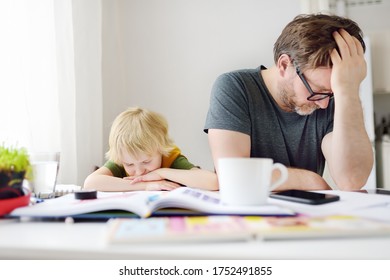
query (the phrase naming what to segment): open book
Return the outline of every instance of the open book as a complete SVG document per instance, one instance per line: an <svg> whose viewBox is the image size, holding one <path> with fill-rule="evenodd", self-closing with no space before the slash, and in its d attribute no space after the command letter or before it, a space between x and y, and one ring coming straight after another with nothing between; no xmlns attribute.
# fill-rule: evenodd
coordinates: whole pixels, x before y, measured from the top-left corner
<svg viewBox="0 0 390 280"><path fill-rule="evenodd" d="M207 215L211 214L218 215L226 214L233 215L277 216L292 216L296 213L284 207L269 204L261 206L250 206L240 207L223 205L219 199L219 193L216 192L204 191L187 187L183 187L170 191L144 191L117 193L110 193L98 192L97 199L77 200L73 194L69 194L55 199L48 199L41 203L16 209L9 214L13 217L36 217L41 218L78 216L79 215L101 211L118 210L129 212L143 218L155 215L186 215L190 212L179 211L184 209L191 210L191 214L200 214Z"/></svg>
<svg viewBox="0 0 390 280"><path fill-rule="evenodd" d="M352 216L332 215L334 216L316 217L305 217L301 216L289 217L230 216L175 217L164 217L145 219L114 219L108 223L107 242L112 244L121 243L160 242L201 241L241 241L257 239L270 240L281 240L298 239L358 237L385 236L390 236L390 224L377 222L372 220Z"/></svg>

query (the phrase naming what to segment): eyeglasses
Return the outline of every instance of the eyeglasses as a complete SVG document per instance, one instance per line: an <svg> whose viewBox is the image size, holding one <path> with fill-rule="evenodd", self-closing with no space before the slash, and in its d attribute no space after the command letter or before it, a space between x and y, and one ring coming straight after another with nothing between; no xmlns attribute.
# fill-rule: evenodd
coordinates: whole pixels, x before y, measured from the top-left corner
<svg viewBox="0 0 390 280"><path fill-rule="evenodd" d="M330 99L333 98L333 92L327 93L317 93L312 90L306 79L301 71L299 66L296 66L296 72L297 74L300 78L307 89L309 91L310 95L311 96L307 97L307 100L312 101L319 101L329 97Z"/></svg>

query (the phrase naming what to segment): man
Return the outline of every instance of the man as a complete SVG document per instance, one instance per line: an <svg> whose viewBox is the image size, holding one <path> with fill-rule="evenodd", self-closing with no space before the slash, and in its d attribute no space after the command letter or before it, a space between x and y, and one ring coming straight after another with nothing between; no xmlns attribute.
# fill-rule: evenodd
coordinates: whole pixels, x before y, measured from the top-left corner
<svg viewBox="0 0 390 280"><path fill-rule="evenodd" d="M366 63L364 57L365 46L362 37L362 32L355 22L342 17L317 14L298 16L285 27L274 46L274 57L275 65L268 69L263 66L256 69L241 70L220 75L213 86L209 110L205 126L216 170L218 171L218 159L224 157L268 157L289 167L289 180L277 190L294 188L308 190L327 189L331 188L322 177L326 159L332 179L340 190L355 190L364 186L373 166L373 152L364 124L362 106L359 96L359 87L366 74ZM272 174L275 179L279 174Z"/></svg>

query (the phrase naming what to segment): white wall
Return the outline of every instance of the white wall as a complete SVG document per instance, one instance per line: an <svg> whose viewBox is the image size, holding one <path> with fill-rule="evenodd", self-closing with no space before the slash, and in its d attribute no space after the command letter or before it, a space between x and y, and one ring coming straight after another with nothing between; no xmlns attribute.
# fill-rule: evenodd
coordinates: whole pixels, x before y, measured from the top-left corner
<svg viewBox="0 0 390 280"><path fill-rule="evenodd" d="M193 163L211 170L213 166L206 135L203 131L204 123L208 108L210 91L213 83L217 76L224 72L242 68L254 68L262 64L270 67L273 63L273 44L283 27L300 12L299 0L294 1L288 0L261 1L255 0L147 0L114 0L102 1L103 36L103 60L102 64L103 78L103 130L104 142L102 156L107 149L107 140L111 123L118 113L130 106L140 106L155 110L165 115L170 125L170 134L177 144Z"/></svg>

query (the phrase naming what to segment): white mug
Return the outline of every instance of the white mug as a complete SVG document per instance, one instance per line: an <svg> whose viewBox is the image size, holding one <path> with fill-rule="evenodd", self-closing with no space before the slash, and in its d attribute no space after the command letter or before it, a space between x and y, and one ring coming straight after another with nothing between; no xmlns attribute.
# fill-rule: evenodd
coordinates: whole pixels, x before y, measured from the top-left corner
<svg viewBox="0 0 390 280"><path fill-rule="evenodd" d="M282 163L274 163L272 158L239 158L220 158L218 162L218 177L221 202L224 204L242 206L247 206L262 205L266 203L269 193L287 180L288 176L287 168ZM272 185L272 174L275 169L280 170L280 176Z"/></svg>

